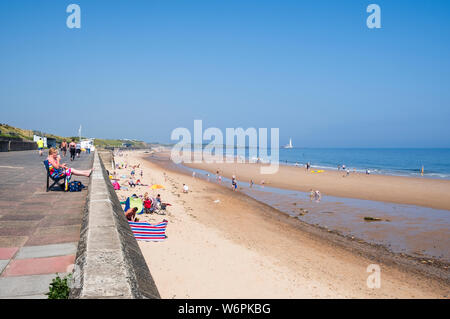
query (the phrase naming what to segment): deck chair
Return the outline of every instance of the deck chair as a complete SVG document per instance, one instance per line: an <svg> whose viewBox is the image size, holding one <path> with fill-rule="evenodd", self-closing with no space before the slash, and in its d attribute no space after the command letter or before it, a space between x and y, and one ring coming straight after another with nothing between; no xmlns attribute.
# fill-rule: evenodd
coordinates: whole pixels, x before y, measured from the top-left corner
<svg viewBox="0 0 450 319"><path fill-rule="evenodd" d="M55 178L51 177L49 170L49 165L48 160L43 161L43 162L46 169L47 175L46 190L47 192L51 189L56 185L60 187L61 187L62 190L65 190L65 183L64 185L65 180L65 176L63 176L59 178ZM50 178L53 182L50 186ZM62 185L61 183L60 185L60 181L63 181Z"/></svg>

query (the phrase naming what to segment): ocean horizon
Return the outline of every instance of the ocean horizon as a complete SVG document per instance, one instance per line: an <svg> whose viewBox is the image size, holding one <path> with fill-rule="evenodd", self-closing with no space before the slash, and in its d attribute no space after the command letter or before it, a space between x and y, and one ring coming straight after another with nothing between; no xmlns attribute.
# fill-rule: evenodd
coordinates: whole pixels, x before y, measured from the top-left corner
<svg viewBox="0 0 450 319"><path fill-rule="evenodd" d="M351 172L355 171L365 173L368 169L371 174L377 174L416 177L421 177L422 166L424 170L423 177L427 178L450 179L450 148L321 148L299 147L288 148L279 147L279 163L283 165L296 165L303 166L309 162L312 168L334 170L338 170L338 166L345 165ZM238 156L237 150L245 148L245 159L255 161L258 156L261 162L266 162L271 154L270 149L264 149L263 154L268 154L268 157L260 155L260 147L256 149L257 157L251 156L249 151L256 148L241 147L227 148L223 145L223 154L226 156ZM203 148L207 145L203 144Z"/></svg>

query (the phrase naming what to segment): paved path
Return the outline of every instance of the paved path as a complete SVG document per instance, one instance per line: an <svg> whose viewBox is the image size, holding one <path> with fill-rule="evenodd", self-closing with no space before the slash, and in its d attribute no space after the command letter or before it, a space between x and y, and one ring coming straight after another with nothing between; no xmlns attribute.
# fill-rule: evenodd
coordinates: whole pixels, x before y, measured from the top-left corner
<svg viewBox="0 0 450 319"><path fill-rule="evenodd" d="M42 161L46 159L46 155L40 157L36 151L24 151L0 153L0 298L46 298L45 294L48 290L50 281L56 277L56 273L64 274L70 270L75 258L80 232L83 211L87 194L87 189L74 193L58 191L46 192L46 173ZM68 156L62 160L72 167L80 169L87 169L92 167L92 155L83 154L72 163ZM89 178L73 176L71 180L80 180L84 185L89 186Z"/></svg>

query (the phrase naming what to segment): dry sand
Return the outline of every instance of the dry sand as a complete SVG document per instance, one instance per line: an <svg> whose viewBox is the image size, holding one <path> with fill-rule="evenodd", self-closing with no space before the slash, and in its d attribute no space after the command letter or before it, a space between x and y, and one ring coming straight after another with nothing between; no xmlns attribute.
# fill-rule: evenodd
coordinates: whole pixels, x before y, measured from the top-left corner
<svg viewBox="0 0 450 319"><path fill-rule="evenodd" d="M449 298L448 278L441 280L423 275L412 268L395 266L396 258L384 263L378 258L371 258L370 250L358 249L358 242L353 245L338 243L343 240L335 235L304 225L300 226L274 209L238 192L234 192L222 186L189 176L178 171L168 169L166 160L145 161L148 155L141 152L128 152L122 157L116 157L116 163L126 162L131 165L140 163L144 170L143 182L147 184L163 184L165 189L152 191L147 187L139 187L126 191L118 191L119 198L123 199L133 193L142 194L147 191L152 195L161 194L163 201L171 204L166 215L141 215L143 220L158 223L164 218L169 221L167 232L168 238L163 242L138 242L140 246L162 298ZM369 289L366 284L369 274L366 268L371 264L379 264L381 268L381 288ZM190 191L187 195L182 193L182 183L188 184ZM118 175L129 174L130 169L117 170Z"/></svg>

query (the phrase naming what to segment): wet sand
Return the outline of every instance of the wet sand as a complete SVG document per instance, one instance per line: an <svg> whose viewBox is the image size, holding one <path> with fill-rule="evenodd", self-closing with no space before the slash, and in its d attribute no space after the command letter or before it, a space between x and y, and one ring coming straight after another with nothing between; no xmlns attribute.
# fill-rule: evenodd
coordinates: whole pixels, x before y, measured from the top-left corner
<svg viewBox="0 0 450 319"><path fill-rule="evenodd" d="M444 180L421 178L380 175L369 175L351 172L349 176L343 177L346 172L326 170L320 173L307 172L304 167L300 167L280 165L277 174L260 174L260 167L264 164L248 163L203 163L184 164L187 166L208 171L214 175L218 169L221 175L230 178L235 175L238 180L248 182L252 180L259 185L263 179L266 185L278 188L295 190L307 192L312 189L320 190L321 194L342 197L415 205L439 209L450 210L450 180Z"/></svg>
<svg viewBox="0 0 450 319"><path fill-rule="evenodd" d="M147 162L148 154L134 152L116 160L116 164L125 159L130 164L142 163L144 169L143 183L156 183L163 184L166 188L158 191L164 200L172 204L166 216L144 215L142 219L158 223L165 217L169 222L166 241L160 243L138 242L163 298L448 298L449 287L448 272L430 265L421 264L416 260L394 255L380 248L344 238L334 233L305 224L243 194L213 183L189 176L173 168L167 158L155 157ZM366 267L375 263L381 266L381 288L369 289L366 283L369 274ZM119 197L124 198L132 193L153 192L147 187L139 187L126 191L118 191ZM184 195L181 191L183 182L189 185L190 193ZM117 170L118 175L129 174L126 170Z"/></svg>

